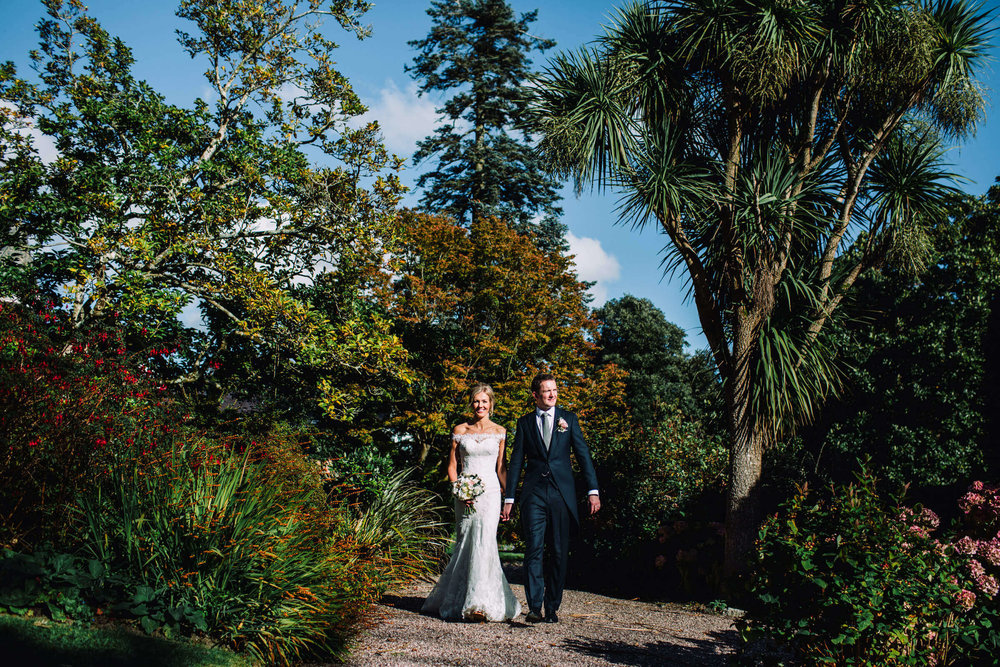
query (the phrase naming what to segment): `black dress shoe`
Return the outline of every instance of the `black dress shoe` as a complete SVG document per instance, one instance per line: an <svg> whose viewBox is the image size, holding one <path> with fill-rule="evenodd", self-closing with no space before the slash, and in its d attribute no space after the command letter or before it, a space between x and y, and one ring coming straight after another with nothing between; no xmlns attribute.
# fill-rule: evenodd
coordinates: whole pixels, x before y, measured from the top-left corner
<svg viewBox="0 0 1000 667"><path fill-rule="evenodd" d="M547 623L558 623L559 621L557 614L555 612L551 612L544 615L543 621Z"/></svg>
<svg viewBox="0 0 1000 667"><path fill-rule="evenodd" d="M529 623L538 623L543 621L543 618L540 612L534 611L529 611L524 620Z"/></svg>

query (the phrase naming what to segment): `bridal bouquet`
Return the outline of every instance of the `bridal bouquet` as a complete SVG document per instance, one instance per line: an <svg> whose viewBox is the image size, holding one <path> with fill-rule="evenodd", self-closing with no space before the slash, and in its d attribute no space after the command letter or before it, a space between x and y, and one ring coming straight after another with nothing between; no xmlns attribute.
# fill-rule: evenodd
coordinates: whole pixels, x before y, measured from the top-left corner
<svg viewBox="0 0 1000 667"><path fill-rule="evenodd" d="M452 491L454 496L462 501L474 500L485 492L485 486L481 478L476 474L462 474L452 484ZM476 511L474 506L466 505L465 513L468 514Z"/></svg>

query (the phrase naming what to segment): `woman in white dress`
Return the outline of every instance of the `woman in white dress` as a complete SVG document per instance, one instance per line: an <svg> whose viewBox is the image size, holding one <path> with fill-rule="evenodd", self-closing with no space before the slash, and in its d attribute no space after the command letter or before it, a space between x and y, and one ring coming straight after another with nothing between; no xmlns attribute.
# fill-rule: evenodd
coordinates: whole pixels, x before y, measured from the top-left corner
<svg viewBox="0 0 1000 667"><path fill-rule="evenodd" d="M448 463L448 477L453 483L462 474L477 474L484 483L485 492L471 501L455 500L456 526L455 547L448 565L423 605L422 610L448 620L501 621L512 619L520 613L521 606L513 594L501 568L496 538L506 479L504 449L506 433L502 427L491 421L494 399L491 386L477 383L469 393L473 418L454 427Z"/></svg>

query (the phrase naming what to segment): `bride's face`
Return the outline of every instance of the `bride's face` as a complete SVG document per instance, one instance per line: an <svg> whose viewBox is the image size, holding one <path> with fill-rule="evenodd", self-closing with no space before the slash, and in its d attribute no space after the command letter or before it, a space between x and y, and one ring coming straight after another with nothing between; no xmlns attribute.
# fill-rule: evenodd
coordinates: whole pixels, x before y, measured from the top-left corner
<svg viewBox="0 0 1000 667"><path fill-rule="evenodd" d="M478 393L473 399L472 404L473 412L476 418L481 419L488 417L492 406L489 397L486 393Z"/></svg>

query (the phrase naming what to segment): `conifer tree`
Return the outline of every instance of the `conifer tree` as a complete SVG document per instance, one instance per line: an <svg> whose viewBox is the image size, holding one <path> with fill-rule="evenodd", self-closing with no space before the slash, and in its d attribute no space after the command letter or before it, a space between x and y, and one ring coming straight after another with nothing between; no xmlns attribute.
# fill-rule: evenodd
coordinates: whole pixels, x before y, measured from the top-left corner
<svg viewBox="0 0 1000 667"><path fill-rule="evenodd" d="M529 73L529 52L551 49L555 42L530 35L529 26L537 19L537 11L522 13L519 19L505 0L433 0L427 12L434 21L426 38L409 42L419 52L407 70L420 85L420 93L452 93L439 110L445 122L431 135L419 142L414 162L432 160L436 168L420 176L416 185L424 191L419 206L430 213L451 215L465 226L483 217L496 216L509 221L518 231L531 233L542 250L565 250L565 227L558 222L558 181L544 172L532 149L530 135L519 126L526 104L522 85Z"/></svg>

